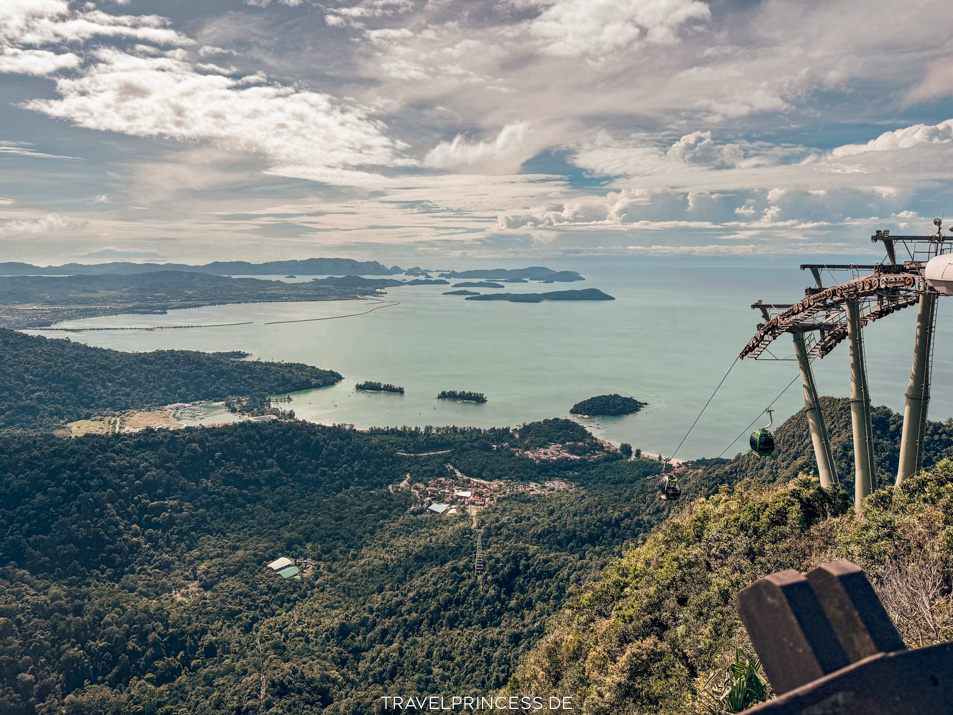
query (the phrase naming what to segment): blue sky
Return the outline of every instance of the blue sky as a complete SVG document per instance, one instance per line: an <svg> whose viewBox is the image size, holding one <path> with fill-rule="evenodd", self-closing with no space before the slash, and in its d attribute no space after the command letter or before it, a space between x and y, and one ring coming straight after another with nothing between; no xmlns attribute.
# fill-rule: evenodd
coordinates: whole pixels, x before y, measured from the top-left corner
<svg viewBox="0 0 953 715"><path fill-rule="evenodd" d="M337 255L425 264L461 256L542 257L561 253L640 254L857 253L875 228L926 234L934 216L953 218L953 6L943 2L659 0L146 0L1 0L0 19L0 260L59 261L266 259Z"/></svg>

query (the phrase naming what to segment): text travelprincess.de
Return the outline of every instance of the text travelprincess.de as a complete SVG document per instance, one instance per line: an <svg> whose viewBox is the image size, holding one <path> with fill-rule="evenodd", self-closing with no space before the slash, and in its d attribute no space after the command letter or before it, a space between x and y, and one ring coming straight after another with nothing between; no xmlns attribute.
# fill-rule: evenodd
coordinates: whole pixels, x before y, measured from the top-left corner
<svg viewBox="0 0 953 715"><path fill-rule="evenodd" d="M569 711L573 710L571 697L509 696L407 696L382 696L384 712L411 711L452 711L456 710L485 711L537 711L545 709Z"/></svg>

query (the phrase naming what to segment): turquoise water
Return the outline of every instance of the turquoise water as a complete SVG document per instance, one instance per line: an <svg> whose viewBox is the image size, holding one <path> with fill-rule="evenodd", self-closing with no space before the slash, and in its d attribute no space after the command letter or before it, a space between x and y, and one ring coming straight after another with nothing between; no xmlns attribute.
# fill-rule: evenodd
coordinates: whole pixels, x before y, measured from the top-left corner
<svg viewBox="0 0 953 715"><path fill-rule="evenodd" d="M616 301L525 304L465 301L460 296L441 296L450 286L407 286L388 291L387 299L398 303L358 317L266 325L278 321L340 316L366 311L381 304L366 300L302 303L238 304L177 311L164 316L123 315L63 323L59 327L132 326L239 323L246 325L184 330L138 330L68 333L71 340L127 351L176 348L211 351L240 349L253 353L253 359L303 362L343 373L345 381L333 387L294 395L290 406L299 417L324 423L351 423L359 428L390 425L509 425L567 414L573 403L593 395L616 392L648 402L648 407L636 415L586 422L598 436L669 456L753 332L759 315L749 307L756 300L791 302L802 297L810 276L798 270L799 257L718 258L566 257L536 261L553 268L578 270L588 280L570 285L507 285L506 292L592 287L616 296ZM795 361L743 361L737 364L677 456L681 458L736 454L746 446L735 439L798 373ZM916 311L910 308L866 328L869 379L874 403L901 410L912 358ZM953 415L953 313L940 301L931 419L945 419ZM815 367L820 392L844 397L850 391L846 341ZM489 397L485 405L459 404L433 399L443 389L479 390ZM776 402L776 423L803 406L798 381ZM353 392L355 382L377 380L405 386L405 396ZM530 265L525 261L454 262L454 268ZM778 357L792 357L790 341L780 340ZM31 331L62 339L63 332ZM843 256L811 261L847 262Z"/></svg>

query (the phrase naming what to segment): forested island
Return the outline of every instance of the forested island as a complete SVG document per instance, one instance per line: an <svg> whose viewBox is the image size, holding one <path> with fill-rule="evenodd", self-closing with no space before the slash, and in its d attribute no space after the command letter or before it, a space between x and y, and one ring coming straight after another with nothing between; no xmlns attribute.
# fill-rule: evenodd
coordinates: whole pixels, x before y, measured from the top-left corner
<svg viewBox="0 0 953 715"><path fill-rule="evenodd" d="M615 393L597 396L575 403L570 410L570 414L589 416L620 416L635 413L641 410L647 404L630 397L625 397Z"/></svg>
<svg viewBox="0 0 953 715"><path fill-rule="evenodd" d="M353 276L333 277L298 283L250 278L233 278L195 272L166 271L127 275L83 275L64 277L0 277L0 327L22 328L47 326L57 321L123 313L164 313L171 310L229 303L247 302L337 300L380 295L383 289L404 285L403 281L388 278L372 279Z"/></svg>
<svg viewBox="0 0 953 715"><path fill-rule="evenodd" d="M558 291L539 293L505 293L483 294L465 298L465 300L480 301L503 301L523 303L537 303L545 301L602 301L615 300L615 298L597 289L589 289Z"/></svg>
<svg viewBox="0 0 953 715"><path fill-rule="evenodd" d="M554 271L545 267L530 267L519 269L486 269L459 271L448 271L439 273L440 278L463 279L472 278L477 279L500 280L507 282L523 282L527 280L559 282L572 282L585 280L577 271Z"/></svg>
<svg viewBox="0 0 953 715"><path fill-rule="evenodd" d="M441 399L456 400L481 404L487 402L486 396L482 393L467 391L447 390L441 392L437 395L437 399Z"/></svg>
<svg viewBox="0 0 953 715"><path fill-rule="evenodd" d="M454 284L453 288L501 288L505 287L501 283L497 283L489 281L469 281L467 282L462 282Z"/></svg>
<svg viewBox="0 0 953 715"><path fill-rule="evenodd" d="M480 293L475 291L465 290L456 290L444 292L443 295L448 295L471 296L480 295Z"/></svg>
<svg viewBox="0 0 953 715"><path fill-rule="evenodd" d="M312 258L300 260L289 260L254 263L243 261L220 261L199 265L175 263L147 263L113 262L97 264L82 264L72 263L55 266L42 267L20 262L0 262L0 276L29 276L34 275L55 276L119 274L137 274L167 271L191 272L218 275L279 275L288 274L333 276L356 275L392 275L404 272L397 266L387 267L376 261L359 261L341 258Z"/></svg>
<svg viewBox="0 0 953 715"><path fill-rule="evenodd" d="M403 387L398 386L391 384L387 384L376 381L365 381L355 385L355 389L359 391L390 392L403 395L405 391Z"/></svg>
<svg viewBox="0 0 953 715"><path fill-rule="evenodd" d="M127 353L89 346L64 340L42 338L0 328L0 352L4 357L4 367L0 372L0 430L21 429L51 429L64 423L113 412L205 400L220 400L234 395L277 394L332 385L343 379L339 373L298 363L250 362L193 351L163 350L146 353Z"/></svg>

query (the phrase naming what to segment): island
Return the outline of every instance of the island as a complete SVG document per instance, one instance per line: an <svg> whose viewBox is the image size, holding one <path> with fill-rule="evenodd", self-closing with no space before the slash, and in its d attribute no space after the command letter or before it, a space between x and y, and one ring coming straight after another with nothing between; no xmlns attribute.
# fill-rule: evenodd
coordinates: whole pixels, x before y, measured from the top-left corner
<svg viewBox="0 0 953 715"><path fill-rule="evenodd" d="M476 296L481 294L475 291L465 290L455 290L453 291L444 292L443 295L453 295L472 296Z"/></svg>
<svg viewBox="0 0 953 715"><path fill-rule="evenodd" d="M506 269L502 268L460 271L446 271L439 274L441 278L466 279L470 278L477 279L499 280L524 279L540 281L572 282L585 280L577 271L554 271L545 267L529 267L521 269Z"/></svg>
<svg viewBox="0 0 953 715"><path fill-rule="evenodd" d="M302 260L287 260L252 263L245 261L220 261L199 265L172 263L147 263L111 262L96 264L79 264L75 263L42 267L20 262L0 262L0 275L9 276L45 275L50 276L119 274L135 274L170 271L193 272L217 275L276 275L285 274L339 276L344 275L392 275L404 272L397 266L387 267L376 261L362 261L340 258L311 258Z"/></svg>
<svg viewBox="0 0 953 715"><path fill-rule="evenodd" d="M556 291L543 293L509 293L483 294L465 298L465 300L484 301L498 300L503 301L525 303L537 303L545 301L604 301L615 300L615 298L597 289L583 289L577 290Z"/></svg>
<svg viewBox="0 0 953 715"><path fill-rule="evenodd" d="M340 300L382 296L382 290L405 285L403 281L387 278L366 278L352 275L317 279L306 282L291 282L250 278L235 278L204 273L174 271L129 274L106 274L51 277L39 276L0 276L0 328L39 328L60 321L123 313L162 314L171 310L229 303Z"/></svg>
<svg viewBox="0 0 953 715"><path fill-rule="evenodd" d="M570 414L588 416L620 416L635 413L641 410L647 404L630 397L625 397L615 393L611 394L596 396L577 403L570 409Z"/></svg>
<svg viewBox="0 0 953 715"><path fill-rule="evenodd" d="M446 390L438 394L436 399L444 399L481 404L485 403L487 399L483 393L472 392L468 391Z"/></svg>
<svg viewBox="0 0 953 715"><path fill-rule="evenodd" d="M391 384L387 384L376 381L365 381L355 385L355 390L370 392L385 392L399 394L403 395L405 391L403 387Z"/></svg>
<svg viewBox="0 0 953 715"><path fill-rule="evenodd" d="M284 277L287 279L295 279L298 277L294 274L289 274Z"/></svg>
<svg viewBox="0 0 953 715"><path fill-rule="evenodd" d="M501 288L505 287L501 283L497 283L488 281L471 281L469 282L463 282L454 285L454 288Z"/></svg>
<svg viewBox="0 0 953 715"><path fill-rule="evenodd" d="M449 281L442 279L418 278L405 282L405 285L448 285Z"/></svg>

